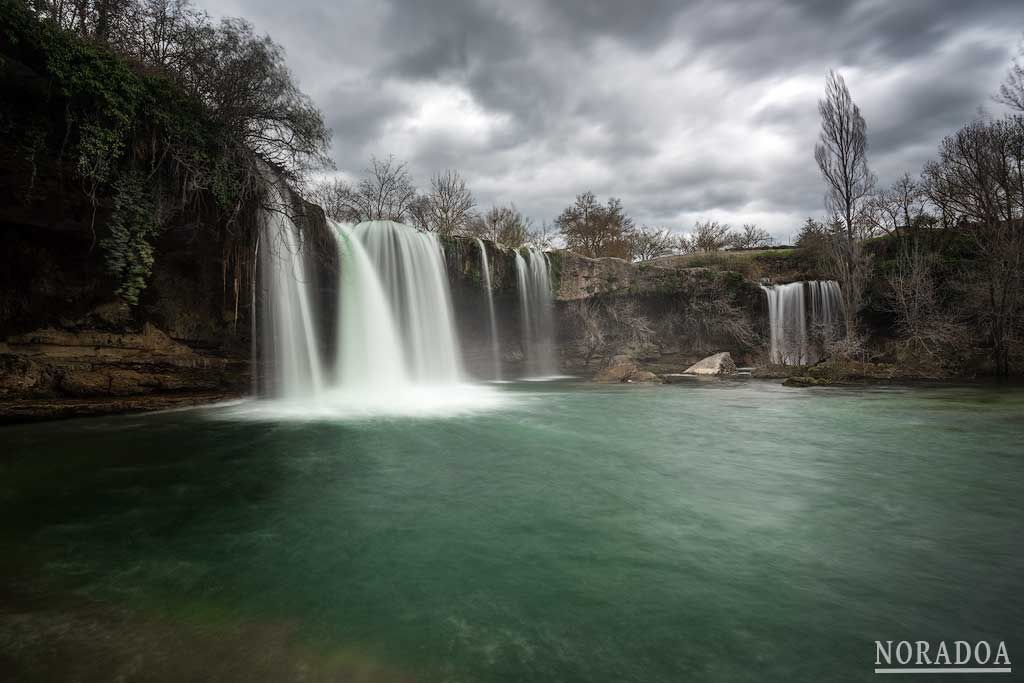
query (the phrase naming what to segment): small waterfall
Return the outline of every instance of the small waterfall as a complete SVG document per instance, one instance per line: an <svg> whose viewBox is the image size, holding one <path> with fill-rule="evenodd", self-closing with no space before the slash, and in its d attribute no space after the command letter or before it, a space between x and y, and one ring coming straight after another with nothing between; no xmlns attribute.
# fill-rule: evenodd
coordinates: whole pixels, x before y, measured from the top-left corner
<svg viewBox="0 0 1024 683"><path fill-rule="evenodd" d="M461 382L464 376L460 349L455 331L453 309L441 245L435 234L420 232L408 226L390 221L370 221L357 224L350 233L361 242L369 261L376 273L398 329L402 343L404 359L411 381L427 384L453 384ZM363 296L366 292L359 292L354 296Z"/></svg>
<svg viewBox="0 0 1024 683"><path fill-rule="evenodd" d="M838 327L841 317L841 292L839 284L835 281L811 281L807 283L811 297L811 334L819 339L826 340L837 339L839 332Z"/></svg>
<svg viewBox="0 0 1024 683"><path fill-rule="evenodd" d="M490 337L493 367L493 379L501 380L501 361L497 326L488 256L487 255L486 246L482 240L477 237L476 242L480 251L482 276L487 298L490 327Z"/></svg>
<svg viewBox="0 0 1024 683"><path fill-rule="evenodd" d="M552 286L547 258L544 253L531 247L527 249L528 261L517 249L515 256L520 303L523 346L526 364L526 375L532 377L547 377L556 375L558 371L554 343L554 324Z"/></svg>
<svg viewBox="0 0 1024 683"><path fill-rule="evenodd" d="M292 399L319 393L324 389L323 373L318 343L317 330L307 288L309 280L304 258L302 237L298 228L286 213L287 204L276 185L272 181L268 186L268 202L275 208L262 212L258 252L262 295L261 319L263 355L267 361L267 386L263 392L281 398Z"/></svg>
<svg viewBox="0 0 1024 683"><path fill-rule="evenodd" d="M833 281L810 281L776 285L761 285L768 299L770 338L770 361L775 364L798 365L814 363L819 359L823 343L834 337L839 317L839 284Z"/></svg>

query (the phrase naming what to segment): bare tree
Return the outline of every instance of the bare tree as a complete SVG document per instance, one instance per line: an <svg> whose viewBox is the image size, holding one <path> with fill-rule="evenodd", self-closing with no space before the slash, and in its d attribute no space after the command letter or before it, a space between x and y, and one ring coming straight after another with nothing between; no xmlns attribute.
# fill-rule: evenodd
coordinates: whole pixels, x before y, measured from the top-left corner
<svg viewBox="0 0 1024 683"><path fill-rule="evenodd" d="M346 222L357 222L359 217L353 214L349 200L349 196L351 192L351 187L341 179L330 179L313 184L309 192L309 199L323 209L326 216L334 220Z"/></svg>
<svg viewBox="0 0 1024 683"><path fill-rule="evenodd" d="M868 168L866 155L867 147L866 124L858 106L854 103L842 76L830 69L826 81L826 97L818 101L822 127L818 143L815 148L815 158L827 185L826 205L830 212L842 218L849 240L854 240L859 217L864 201L874 185L874 177Z"/></svg>
<svg viewBox="0 0 1024 683"><path fill-rule="evenodd" d="M404 221L410 218L410 209L417 195L404 163L396 161L392 155L385 160L381 160L376 157L371 157L371 164L365 175L354 188L342 183L337 186L336 201L343 219L354 221L381 220Z"/></svg>
<svg viewBox="0 0 1024 683"><path fill-rule="evenodd" d="M711 220L696 221L693 233L680 239L680 250L685 253L696 252L715 252L723 249L732 244L731 227L727 224Z"/></svg>
<svg viewBox="0 0 1024 683"><path fill-rule="evenodd" d="M529 229L526 241L538 249L545 250L556 248L560 235L547 221L543 221L539 227L535 229Z"/></svg>
<svg viewBox="0 0 1024 683"><path fill-rule="evenodd" d="M732 241L732 246L737 249L754 249L766 247L771 243L771 235L765 230L759 227L755 224L748 224L742 225L742 231L733 236Z"/></svg>
<svg viewBox="0 0 1024 683"><path fill-rule="evenodd" d="M888 188L880 190L871 196L866 205L865 218L874 230L890 235L899 240L904 236L901 232L917 227L926 214L925 207L927 196L922 186L906 172Z"/></svg>
<svg viewBox="0 0 1024 683"><path fill-rule="evenodd" d="M464 180L456 170L448 170L434 175L431 181L431 190L419 210L424 229L444 235L458 234L467 231L475 217L474 210L476 203Z"/></svg>
<svg viewBox="0 0 1024 683"><path fill-rule="evenodd" d="M919 240L914 240L913 245L900 251L894 268L887 278L889 289L887 300L889 310L894 314L902 344L913 353L923 353L937 361L941 365L946 365L951 354L964 346L968 337L967 331L954 312L943 305L934 273L937 255L924 249Z"/></svg>
<svg viewBox="0 0 1024 683"><path fill-rule="evenodd" d="M833 275L839 280L842 293L841 297L847 336L852 339L856 336L857 318L863 299L870 261L863 252L859 242L867 225L862 216L866 199L874 184L874 177L868 168L866 155L867 147L866 124L842 77L831 69L826 79L826 96L818 102L822 128L815 150L815 159L827 186L826 205L835 218L828 244Z"/></svg>
<svg viewBox="0 0 1024 683"><path fill-rule="evenodd" d="M970 273L979 307L979 322L990 345L997 374L1006 375L1009 371L1009 354L1019 335L1024 301L1024 173L1024 117L1012 116L998 121L977 120L942 141L938 159L926 165L924 175L929 194L954 224L962 226L973 238L976 255Z"/></svg>
<svg viewBox="0 0 1024 683"><path fill-rule="evenodd" d="M516 208L514 204L506 206L494 206L482 215L474 218L467 227L467 232L472 236L490 240L509 247L518 248L530 240L530 232L532 221Z"/></svg>
<svg viewBox="0 0 1024 683"><path fill-rule="evenodd" d="M630 250L633 261L644 261L668 255L672 253L676 243L676 237L667 229L660 229L643 226L630 235Z"/></svg>
<svg viewBox="0 0 1024 683"><path fill-rule="evenodd" d="M999 93L992 99L1008 106L1019 112L1024 112L1024 44L1022 44L1017 56L1011 63L1007 76L1000 88Z"/></svg>
<svg viewBox="0 0 1024 683"><path fill-rule="evenodd" d="M555 224L560 230L568 249L585 256L593 257L612 256L629 259L630 251L630 237L634 229L633 220L626 215L620 201L611 197L605 205L600 204L592 192L586 192L577 196L573 205L565 209L555 220Z"/></svg>

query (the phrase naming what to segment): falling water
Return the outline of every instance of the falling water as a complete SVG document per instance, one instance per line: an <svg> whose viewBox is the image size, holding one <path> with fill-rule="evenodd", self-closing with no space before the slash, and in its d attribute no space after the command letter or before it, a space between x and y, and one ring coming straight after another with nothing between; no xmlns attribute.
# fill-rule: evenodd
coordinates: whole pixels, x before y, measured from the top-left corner
<svg viewBox="0 0 1024 683"><path fill-rule="evenodd" d="M527 249L528 260L523 258L517 249L515 256L520 302L522 333L527 377L552 377L558 372L554 344L554 324L552 286L547 259L544 253L532 248Z"/></svg>
<svg viewBox="0 0 1024 683"><path fill-rule="evenodd" d="M324 387L322 368L313 313L307 290L309 280L304 258L302 239L299 229L286 213L287 205L275 183L268 183L269 202L274 208L263 212L258 254L262 295L261 325L263 333L262 350L268 360L267 393L280 398L291 399L320 393Z"/></svg>
<svg viewBox="0 0 1024 683"><path fill-rule="evenodd" d="M816 362L820 355L821 341L833 338L839 317L839 284L833 281L812 281L775 285L761 285L768 299L770 338L770 359L773 364L798 365ZM810 300L809 309L807 304L808 292Z"/></svg>
<svg viewBox="0 0 1024 683"><path fill-rule="evenodd" d="M410 381L423 384L457 384L463 380L461 353L455 331L453 309L441 245L435 234L421 232L405 225L389 221L371 221L358 224L350 233L361 242L370 265L376 273L398 330L403 352L394 358L387 358L388 362L405 362ZM345 355L349 351L343 346L340 353ZM362 305L373 305L370 301L363 300ZM385 349L377 349L375 353L384 354ZM353 296L365 296L365 292L361 291ZM346 318L341 325L350 324Z"/></svg>
<svg viewBox="0 0 1024 683"><path fill-rule="evenodd" d="M361 242L354 234L351 225L331 222L338 239L341 277L339 284L338 344L336 356L336 383L347 391L398 392L410 383L406 359L392 313L392 308L374 268Z"/></svg>
<svg viewBox="0 0 1024 683"><path fill-rule="evenodd" d="M481 265L481 270L483 277L483 282L486 292L490 326L490 335L493 369L493 379L501 380L501 362L498 333L492 289L492 285L486 246L482 240L477 237L476 242L480 251Z"/></svg>
<svg viewBox="0 0 1024 683"><path fill-rule="evenodd" d="M831 340L838 336L838 326L841 315L841 291L838 282L830 281L811 281L807 283L811 296L811 314L812 334L823 339Z"/></svg>

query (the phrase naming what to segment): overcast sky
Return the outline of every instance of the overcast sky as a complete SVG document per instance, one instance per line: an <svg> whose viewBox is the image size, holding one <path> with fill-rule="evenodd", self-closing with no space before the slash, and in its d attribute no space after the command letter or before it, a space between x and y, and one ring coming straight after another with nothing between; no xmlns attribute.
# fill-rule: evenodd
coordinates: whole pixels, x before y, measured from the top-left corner
<svg viewBox="0 0 1024 683"><path fill-rule="evenodd" d="M822 214L823 190L812 156L818 129L817 104L828 68L841 70L868 123L870 166L886 185L905 170L916 175L944 136L985 110L998 115L1003 110L990 101L1018 47L1024 24L1022 0L760 0L756 1L576 0L196 0L214 16L243 16L284 46L298 82L322 110L333 133L333 157L342 176L359 176L372 155L404 159L421 188L438 169L460 169L481 205L513 202L538 223L551 220L581 191L620 197L636 222L686 232L697 218L758 223L786 241L806 216Z"/></svg>

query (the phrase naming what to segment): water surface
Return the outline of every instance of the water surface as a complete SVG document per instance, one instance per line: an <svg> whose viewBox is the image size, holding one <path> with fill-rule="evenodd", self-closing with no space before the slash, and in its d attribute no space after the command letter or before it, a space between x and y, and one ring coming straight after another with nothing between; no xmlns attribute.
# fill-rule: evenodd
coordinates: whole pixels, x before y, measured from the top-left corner
<svg viewBox="0 0 1024 683"><path fill-rule="evenodd" d="M493 681L872 680L875 639L1006 640L1012 658L1019 656L1024 625L1024 501L1024 390L992 388L787 389L769 382L697 382L656 387L524 383L498 386L504 401L487 412L446 418L283 421L269 418L238 420L238 406L0 429L0 678L7 680L240 680Z"/></svg>

